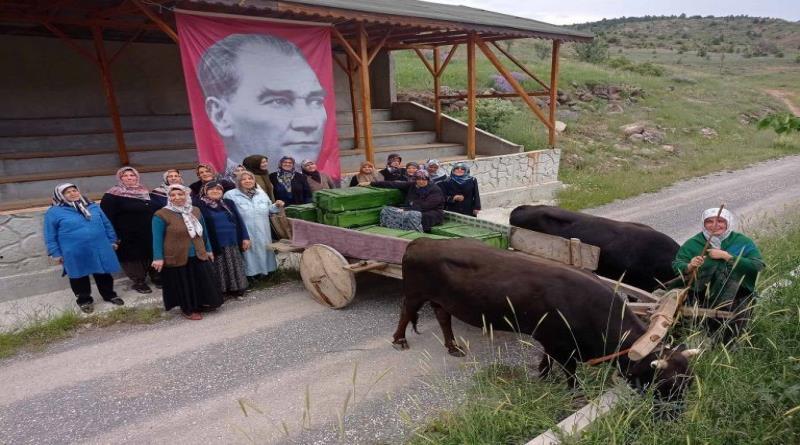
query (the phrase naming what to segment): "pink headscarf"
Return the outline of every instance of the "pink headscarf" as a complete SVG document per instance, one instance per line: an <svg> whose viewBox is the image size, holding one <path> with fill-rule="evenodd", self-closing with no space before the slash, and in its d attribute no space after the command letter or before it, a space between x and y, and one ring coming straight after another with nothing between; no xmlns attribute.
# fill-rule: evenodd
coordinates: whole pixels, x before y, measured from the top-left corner
<svg viewBox="0 0 800 445"><path fill-rule="evenodd" d="M140 174L135 168L127 166L119 169L116 174L118 180L118 184L110 188L106 193L107 193L117 196L139 199L148 201L150 198L148 189L140 183ZM131 186L125 186L122 180L122 175L128 171L134 173L137 179L136 185Z"/></svg>

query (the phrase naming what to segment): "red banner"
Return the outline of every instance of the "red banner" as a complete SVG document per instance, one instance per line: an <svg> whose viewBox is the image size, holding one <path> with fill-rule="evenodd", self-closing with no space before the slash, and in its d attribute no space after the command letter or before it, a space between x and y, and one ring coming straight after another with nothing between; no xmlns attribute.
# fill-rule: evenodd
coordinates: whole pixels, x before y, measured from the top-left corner
<svg viewBox="0 0 800 445"><path fill-rule="evenodd" d="M231 169L249 155L260 154L267 156L270 162L270 170L277 170L281 156L293 156L298 166L303 159L315 160L319 169L335 177L340 175L337 133L336 129L330 28L243 19L215 18L177 13L177 23L180 49L199 160L211 163L221 171Z"/></svg>

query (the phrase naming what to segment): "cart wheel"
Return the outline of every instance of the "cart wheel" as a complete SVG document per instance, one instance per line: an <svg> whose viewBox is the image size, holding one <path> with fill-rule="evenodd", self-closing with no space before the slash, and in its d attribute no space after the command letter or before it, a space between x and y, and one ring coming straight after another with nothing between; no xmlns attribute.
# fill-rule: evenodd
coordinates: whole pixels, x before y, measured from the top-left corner
<svg viewBox="0 0 800 445"><path fill-rule="evenodd" d="M300 260L300 274L305 287L318 303L337 309L345 307L353 300L356 290L355 273L342 268L350 263L336 250L326 245L320 244L315 244L305 249Z"/></svg>

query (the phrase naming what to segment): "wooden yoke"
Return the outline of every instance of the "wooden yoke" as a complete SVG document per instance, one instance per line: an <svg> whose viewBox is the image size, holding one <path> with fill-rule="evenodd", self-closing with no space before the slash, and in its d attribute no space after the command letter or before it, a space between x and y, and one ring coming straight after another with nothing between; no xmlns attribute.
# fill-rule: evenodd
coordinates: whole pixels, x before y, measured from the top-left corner
<svg viewBox="0 0 800 445"><path fill-rule="evenodd" d="M663 296L656 309L650 318L650 324L645 334L635 341L628 355L631 359L637 361L642 359L655 349L658 343L662 341L672 324L680 301L688 290L686 289L673 289Z"/></svg>

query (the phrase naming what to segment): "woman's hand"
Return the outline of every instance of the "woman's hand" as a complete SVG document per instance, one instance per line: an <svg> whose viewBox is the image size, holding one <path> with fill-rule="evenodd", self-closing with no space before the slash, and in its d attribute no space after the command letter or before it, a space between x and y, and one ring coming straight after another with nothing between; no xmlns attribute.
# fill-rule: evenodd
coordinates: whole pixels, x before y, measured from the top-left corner
<svg viewBox="0 0 800 445"><path fill-rule="evenodd" d="M278 207L281 208L285 206L285 205L284 201L280 200L276 200L274 204Z"/></svg>
<svg viewBox="0 0 800 445"><path fill-rule="evenodd" d="M208 259L213 262L215 258L213 252L209 252L211 251L207 252Z"/></svg>
<svg viewBox="0 0 800 445"><path fill-rule="evenodd" d="M246 251L250 248L251 244L250 240L244 240L243 239L241 249L242 247L242 251Z"/></svg>
<svg viewBox="0 0 800 445"><path fill-rule="evenodd" d="M162 272L161 271L163 268L164 264L164 260L155 260L151 263L151 267L158 272Z"/></svg>
<svg viewBox="0 0 800 445"><path fill-rule="evenodd" d="M453 201L457 202L461 202L464 201L464 196L462 195L454 195L453 197Z"/></svg>
<svg viewBox="0 0 800 445"><path fill-rule="evenodd" d="M52 260L57 264L63 264L63 257L52 257Z"/></svg>
<svg viewBox="0 0 800 445"><path fill-rule="evenodd" d="M116 251L117 249L118 251L119 244L117 243L112 243L111 246L112 244L112 249Z"/></svg>
<svg viewBox="0 0 800 445"><path fill-rule="evenodd" d="M704 262L704 257L700 256L696 256L691 259L687 268L688 271L690 272L700 267L701 267Z"/></svg>
<svg viewBox="0 0 800 445"><path fill-rule="evenodd" d="M731 254L724 250L720 249L713 249L713 248L708 250L708 255L713 259L728 261L730 261L733 257Z"/></svg>
<svg viewBox="0 0 800 445"><path fill-rule="evenodd" d="M475 209L474 211L473 209L473 215L477 217L480 211L479 209Z"/></svg>
<svg viewBox="0 0 800 445"><path fill-rule="evenodd" d="M370 186L370 182L359 182L358 185L359 186L363 187Z"/></svg>

